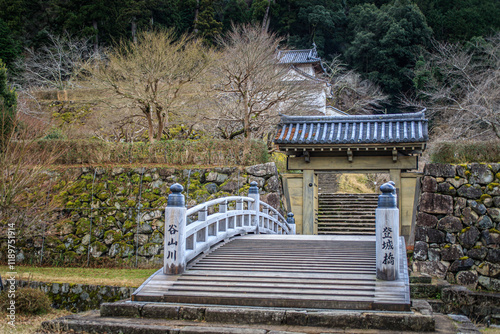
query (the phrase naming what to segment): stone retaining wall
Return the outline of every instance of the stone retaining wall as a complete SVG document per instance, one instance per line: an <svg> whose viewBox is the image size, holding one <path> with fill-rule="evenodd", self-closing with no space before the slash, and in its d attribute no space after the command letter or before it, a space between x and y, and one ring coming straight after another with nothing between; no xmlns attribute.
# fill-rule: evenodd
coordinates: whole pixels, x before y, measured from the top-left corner
<svg viewBox="0 0 500 334"><path fill-rule="evenodd" d="M413 270L446 279L450 283L460 284L470 288L500 291L500 163L486 164L472 163L459 165L441 164L427 164L424 169L424 175L421 181L422 191L420 198L415 230L415 243L413 261Z"/></svg>
<svg viewBox="0 0 500 334"><path fill-rule="evenodd" d="M274 162L244 168L226 167L199 169L145 168L94 168L86 167L47 172L38 184L39 188L30 189L27 199L29 205L30 196L40 196L47 197L46 213L41 214L33 209L19 209L11 216L20 218L12 222L16 231L16 264L79 265L87 262L101 266L130 266L157 267L163 264L164 213L170 186L177 182L184 186L187 205L191 206L216 198L233 195L247 195L251 182L256 181L261 193L261 200L276 208L280 206L281 185ZM7 222L0 225L0 262L7 263Z"/></svg>
<svg viewBox="0 0 500 334"><path fill-rule="evenodd" d="M114 302L119 300L128 299L137 288L133 288L110 286L105 286L65 283L52 283L29 281L25 281L21 280L16 282L19 287L28 287L40 289L48 295L52 302L52 307L59 309L66 309L72 312L80 312L99 308L102 303L107 302Z"/></svg>

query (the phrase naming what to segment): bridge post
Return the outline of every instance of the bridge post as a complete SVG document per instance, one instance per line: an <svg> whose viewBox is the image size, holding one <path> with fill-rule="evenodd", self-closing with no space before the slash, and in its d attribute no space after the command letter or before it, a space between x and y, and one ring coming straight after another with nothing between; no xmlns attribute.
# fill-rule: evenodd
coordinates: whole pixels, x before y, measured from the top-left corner
<svg viewBox="0 0 500 334"><path fill-rule="evenodd" d="M183 190L183 186L177 183L170 187L171 193L168 197L167 206L165 209L165 222L164 233L165 237L164 242L164 262L163 273L169 275L181 274L184 270L186 265L185 254L185 244L186 240L185 236L186 222L186 212L184 195L180 194Z"/></svg>
<svg viewBox="0 0 500 334"><path fill-rule="evenodd" d="M251 224L252 226L256 226L256 231L254 233L259 234L260 209L260 196L259 191L257 186L257 182L253 181L250 185L248 196L249 197L254 199L254 202L249 203L249 210L251 210L255 211L255 215L253 219L252 217Z"/></svg>
<svg viewBox="0 0 500 334"><path fill-rule="evenodd" d="M396 189L392 181L382 184L380 188L382 192L378 199L378 206L376 210L376 261L377 279L388 280L397 280L399 269L399 211L397 207L397 202Z"/></svg>
<svg viewBox="0 0 500 334"><path fill-rule="evenodd" d="M287 222L290 228L291 232L290 234L295 235L296 233L296 228L294 214L291 212L290 211L287 215Z"/></svg>

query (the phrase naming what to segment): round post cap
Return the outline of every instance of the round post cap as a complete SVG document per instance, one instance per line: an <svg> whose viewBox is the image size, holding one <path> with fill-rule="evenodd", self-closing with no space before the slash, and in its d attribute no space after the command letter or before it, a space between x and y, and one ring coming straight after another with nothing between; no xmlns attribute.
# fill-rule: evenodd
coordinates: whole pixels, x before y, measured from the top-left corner
<svg viewBox="0 0 500 334"><path fill-rule="evenodd" d="M185 206L185 202L184 195L181 194L184 189L182 185L178 183L174 183L170 188L171 194L169 194L167 202L167 206L170 207L183 207Z"/></svg>
<svg viewBox="0 0 500 334"><path fill-rule="evenodd" d="M257 188L258 183L255 181L253 181L250 183L249 194L257 194L259 193L258 186Z"/></svg>
<svg viewBox="0 0 500 334"><path fill-rule="evenodd" d="M390 182L385 183L380 186L380 189L382 193L378 198L378 208L397 208L397 202L396 189L393 181L388 181Z"/></svg>
<svg viewBox="0 0 500 334"><path fill-rule="evenodd" d="M287 223L291 224L295 224L295 220L294 215L292 212L289 212L287 215Z"/></svg>

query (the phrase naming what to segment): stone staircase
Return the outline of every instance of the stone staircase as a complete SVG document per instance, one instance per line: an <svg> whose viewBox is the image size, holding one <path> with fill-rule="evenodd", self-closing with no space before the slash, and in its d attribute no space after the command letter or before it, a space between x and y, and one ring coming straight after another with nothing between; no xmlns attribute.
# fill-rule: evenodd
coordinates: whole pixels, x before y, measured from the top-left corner
<svg viewBox="0 0 500 334"><path fill-rule="evenodd" d="M375 235L375 209L377 208L378 194L339 194L319 193L318 228L318 235Z"/></svg>

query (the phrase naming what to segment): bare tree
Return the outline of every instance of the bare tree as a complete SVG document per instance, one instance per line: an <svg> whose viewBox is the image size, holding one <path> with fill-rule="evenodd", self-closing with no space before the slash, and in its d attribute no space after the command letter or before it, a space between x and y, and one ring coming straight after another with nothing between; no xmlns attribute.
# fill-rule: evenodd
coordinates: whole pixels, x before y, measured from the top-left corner
<svg viewBox="0 0 500 334"><path fill-rule="evenodd" d="M450 139L465 138L489 138L493 136L500 140L500 33L493 37L483 40L477 40L475 44L462 45L457 43L434 42L434 51L427 62L421 61L420 66L417 70L417 82L419 86L419 99L406 99L406 105L426 106L436 125L435 129L441 137Z"/></svg>
<svg viewBox="0 0 500 334"><path fill-rule="evenodd" d="M91 82L96 86L102 88L114 98L108 109L127 108L131 110L140 110L147 122L149 141L153 142L155 138L159 140L171 120L171 116L185 106L190 95L189 89L204 73L211 61L211 51L205 48L200 40L184 35L177 38L172 30L166 31L157 31L138 33L137 43L122 41L112 50L107 55L107 60L89 64L86 68L90 74Z"/></svg>
<svg viewBox="0 0 500 334"><path fill-rule="evenodd" d="M329 100L329 105L346 112L350 114L371 114L383 111L382 103L388 102L388 96L383 93L379 86L367 79L362 79L359 73L348 69L337 56L329 63L325 64L328 80L331 85L331 90L332 96Z"/></svg>
<svg viewBox="0 0 500 334"><path fill-rule="evenodd" d="M19 61L18 66L24 70L22 77L22 85L26 88L32 86L39 88L49 88L61 90L75 87L75 81L81 70L82 63L99 56L99 49L95 50L90 40L82 38L76 38L66 33L62 36L58 36L48 33L47 36L50 43L37 49L29 48L25 49L25 59Z"/></svg>
<svg viewBox="0 0 500 334"><path fill-rule="evenodd" d="M220 56L214 70L215 78L215 89L214 114L207 117L216 123L215 127L219 129L221 136L230 139L242 134L247 138L259 138L268 132L270 127L277 122L277 117L279 112L293 113L304 106L304 81L288 80L289 67L278 65L276 51L281 40L273 34L269 34L258 25L243 25L241 26L233 26L231 31L226 36L219 38L218 42L222 49Z"/></svg>

